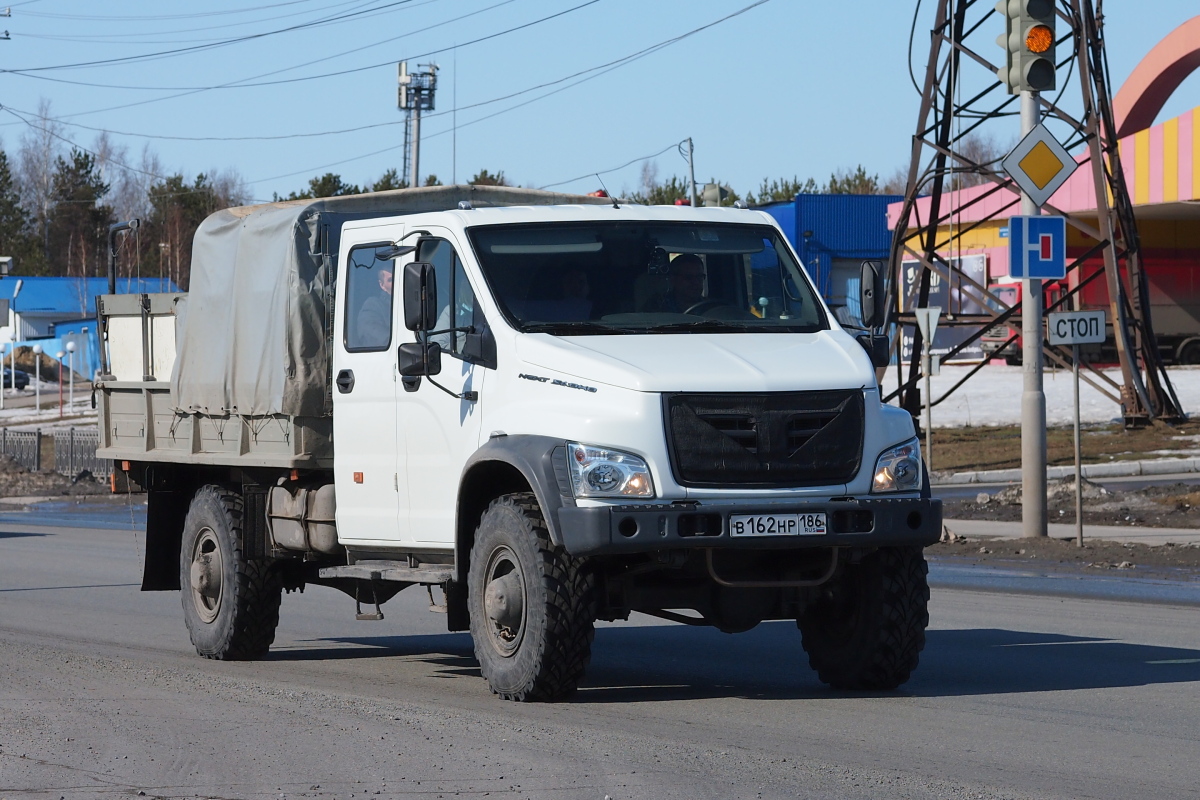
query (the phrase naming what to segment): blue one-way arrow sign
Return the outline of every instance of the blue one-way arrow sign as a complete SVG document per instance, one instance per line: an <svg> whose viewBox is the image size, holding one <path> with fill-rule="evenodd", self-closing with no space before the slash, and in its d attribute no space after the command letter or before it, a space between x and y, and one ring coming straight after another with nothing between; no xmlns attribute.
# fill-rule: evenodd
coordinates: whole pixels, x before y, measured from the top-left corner
<svg viewBox="0 0 1200 800"><path fill-rule="evenodd" d="M1066 271L1066 229L1065 218L1060 216L1016 216L1009 219L1010 261L1010 276L1014 278L1031 279L1064 279Z"/></svg>

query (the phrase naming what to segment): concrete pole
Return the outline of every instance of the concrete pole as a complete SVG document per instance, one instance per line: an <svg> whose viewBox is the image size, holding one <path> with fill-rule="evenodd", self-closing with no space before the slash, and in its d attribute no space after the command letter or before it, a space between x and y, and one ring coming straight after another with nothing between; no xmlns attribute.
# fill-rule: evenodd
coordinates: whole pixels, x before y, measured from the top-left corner
<svg viewBox="0 0 1200 800"><path fill-rule="evenodd" d="M32 349L35 363L35 416L40 416L40 358L42 351L41 345L34 345Z"/></svg>
<svg viewBox="0 0 1200 800"><path fill-rule="evenodd" d="M1044 537L1048 536L1046 487L1047 475L1046 405L1043 384L1043 302L1042 281L1027 278L1024 282L1022 304L1022 352L1023 374L1022 415L1022 516L1024 537ZM1039 95L1035 92L1021 92L1021 127L1023 138L1040 123ZM1027 195L1022 194L1021 215L1039 215L1041 210Z"/></svg>
<svg viewBox="0 0 1200 800"><path fill-rule="evenodd" d="M420 99L418 98L413 114L412 166L412 173L413 175L411 188L421 187L419 164L420 150L420 138L421 116Z"/></svg>
<svg viewBox="0 0 1200 800"><path fill-rule="evenodd" d="M690 182L690 203L693 208L698 207L698 197L695 178L694 165L694 149L692 137L688 137L687 141L688 149L689 178Z"/></svg>

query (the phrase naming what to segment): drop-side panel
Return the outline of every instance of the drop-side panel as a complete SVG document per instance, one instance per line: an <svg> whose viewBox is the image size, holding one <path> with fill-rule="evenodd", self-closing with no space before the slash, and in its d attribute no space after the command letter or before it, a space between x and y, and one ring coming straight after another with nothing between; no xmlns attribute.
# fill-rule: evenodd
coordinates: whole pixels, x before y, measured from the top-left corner
<svg viewBox="0 0 1200 800"><path fill-rule="evenodd" d="M257 417L213 416L180 412L172 408L169 385L161 382L130 382L102 382L96 385L99 402L100 446L96 456L116 460L147 461L254 467L307 468L333 468L332 419L327 417L293 417L278 415Z"/></svg>

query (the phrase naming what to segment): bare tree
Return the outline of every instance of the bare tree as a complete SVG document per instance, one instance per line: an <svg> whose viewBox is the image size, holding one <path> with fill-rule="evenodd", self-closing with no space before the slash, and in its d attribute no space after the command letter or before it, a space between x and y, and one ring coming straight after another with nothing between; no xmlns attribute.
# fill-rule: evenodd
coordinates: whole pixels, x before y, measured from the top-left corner
<svg viewBox="0 0 1200 800"><path fill-rule="evenodd" d="M658 180L658 167L656 161L644 161L641 167L640 179L641 187L641 194L645 196L651 196L659 185Z"/></svg>
<svg viewBox="0 0 1200 800"><path fill-rule="evenodd" d="M223 170L214 168L208 174L217 206L214 211L223 208L244 205L251 201L250 190L244 178L236 168L231 168Z"/></svg>
<svg viewBox="0 0 1200 800"><path fill-rule="evenodd" d="M22 203L31 213L39 234L45 259L49 261L49 229L48 224L53 203L53 180L56 162L62 151L63 127L51 115L51 102L43 97L39 102L35 117L21 139L18 155L18 173L20 178Z"/></svg>

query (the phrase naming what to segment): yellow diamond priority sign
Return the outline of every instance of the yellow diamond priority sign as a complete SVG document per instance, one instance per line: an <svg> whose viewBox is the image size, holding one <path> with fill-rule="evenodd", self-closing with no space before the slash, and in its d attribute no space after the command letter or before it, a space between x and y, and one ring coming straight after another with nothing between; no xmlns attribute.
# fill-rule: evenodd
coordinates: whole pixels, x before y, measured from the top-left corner
<svg viewBox="0 0 1200 800"><path fill-rule="evenodd" d="M1042 124L1038 124L1002 162L1003 169L1033 201L1039 207L1045 204L1079 166L1065 149Z"/></svg>

